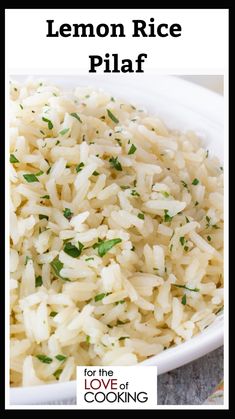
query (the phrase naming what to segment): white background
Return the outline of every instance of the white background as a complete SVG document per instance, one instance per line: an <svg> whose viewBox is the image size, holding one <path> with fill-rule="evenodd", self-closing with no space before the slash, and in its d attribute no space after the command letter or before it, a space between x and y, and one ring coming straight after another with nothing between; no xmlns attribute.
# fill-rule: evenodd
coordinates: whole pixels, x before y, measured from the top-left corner
<svg viewBox="0 0 235 419"><path fill-rule="evenodd" d="M228 13L227 9L192 9L155 9L151 10L141 9L128 10L94 9L85 10L73 9L38 9L14 10L6 10L6 59L7 71L30 74L44 72L57 74L66 72L68 74L87 73L89 68L89 55L99 55L104 56L105 53L118 53L120 58L129 58L135 60L139 53L147 53L148 57L144 66L145 72L162 72L188 74L196 72L200 74L222 74L226 71L228 58L227 53L228 41L227 37ZM93 38L75 38L71 37L65 38L46 38L48 18L54 20L57 28L64 23L91 23L95 25L102 23L122 23L125 28L126 38L97 37ZM133 26L132 19L142 19L149 23L151 16L155 19L155 24L166 23L179 23L182 27L182 35L177 38L168 37L164 38L155 37L137 38L132 37Z"/></svg>
<svg viewBox="0 0 235 419"><path fill-rule="evenodd" d="M148 58L144 66L145 73L159 74L198 75L225 75L225 101L227 104L228 39L228 10L174 10L170 9L138 10L74 10L42 9L20 10L6 10L6 81L12 74L50 74L54 75L65 74L88 74L89 61L88 56L92 54L98 54L103 56L106 52L119 54L121 58L128 58L135 59L139 53L148 53ZM69 23L92 23L96 25L100 23L124 23L126 38L46 38L47 26L46 19L54 19L58 24ZM182 25L182 35L178 38L131 38L132 19L142 19L149 21L150 17L154 17L156 24L165 22L169 24L178 23ZM227 135L227 109L225 109L225 138ZM8 386L8 377L6 377L6 386ZM8 161L8 155L6 150L6 161ZM187 408L187 406L179 406L179 408ZM170 406L174 409L178 407Z"/></svg>

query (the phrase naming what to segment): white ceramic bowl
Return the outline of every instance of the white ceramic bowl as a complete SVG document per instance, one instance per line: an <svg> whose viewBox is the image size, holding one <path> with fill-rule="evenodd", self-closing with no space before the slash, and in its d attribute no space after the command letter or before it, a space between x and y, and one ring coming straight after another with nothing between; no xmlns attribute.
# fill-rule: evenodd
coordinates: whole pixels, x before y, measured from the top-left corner
<svg viewBox="0 0 235 419"><path fill-rule="evenodd" d="M104 75L62 76L47 76L43 77L46 81L55 83L66 89L71 89L76 86L87 85L106 90L112 94L145 108L151 113L158 115L165 121L168 127L183 130L192 129L201 135L210 153L215 153L223 161L224 151L223 147L224 141L223 121L224 109L223 97L197 85L175 77L150 75L134 75L130 76ZM157 355L150 358L142 363L146 365L157 365L159 374L172 370L204 355L217 348L223 344L223 317L221 313L213 323L201 333L181 345L173 347ZM10 404L45 404L55 402L68 404L75 397L76 391L75 381L66 383L50 384L37 387L23 388L10 388ZM18 76L13 78L20 81L27 77Z"/></svg>

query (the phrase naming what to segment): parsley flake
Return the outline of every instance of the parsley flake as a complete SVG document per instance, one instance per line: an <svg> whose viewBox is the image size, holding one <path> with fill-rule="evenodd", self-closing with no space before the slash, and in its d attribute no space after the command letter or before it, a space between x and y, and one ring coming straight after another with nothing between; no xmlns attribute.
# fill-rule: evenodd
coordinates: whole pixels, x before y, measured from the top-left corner
<svg viewBox="0 0 235 419"><path fill-rule="evenodd" d="M77 165L76 170L77 174L79 172L83 169L84 165L84 164L82 161L81 163Z"/></svg>
<svg viewBox="0 0 235 419"><path fill-rule="evenodd" d="M69 208L65 208L63 212L64 217L68 219L70 221L73 215L73 213Z"/></svg>
<svg viewBox="0 0 235 419"><path fill-rule="evenodd" d="M52 358L45 356L47 355L40 354L35 356L37 357L36 358L42 362L42 363L49 364L53 361Z"/></svg>
<svg viewBox="0 0 235 419"><path fill-rule="evenodd" d="M168 210L165 209L164 212L164 222L171 222L173 218L173 217L168 214Z"/></svg>
<svg viewBox="0 0 235 419"><path fill-rule="evenodd" d="M62 130L58 133L62 136L65 135L70 129L71 128L66 128Z"/></svg>
<svg viewBox="0 0 235 419"><path fill-rule="evenodd" d="M112 112L108 109L107 108L107 112L109 117L114 123L118 124L119 122L119 121Z"/></svg>
<svg viewBox="0 0 235 419"><path fill-rule="evenodd" d="M60 274L60 272L64 265L59 259L58 255L50 264L53 269L55 275L61 279L65 281L69 281L69 279L65 278L63 278Z"/></svg>
<svg viewBox="0 0 235 419"><path fill-rule="evenodd" d="M184 285L180 285L174 284L173 285L179 288L181 288L185 289L189 291L195 292L199 292L201 290L197 288L190 288Z"/></svg>
<svg viewBox="0 0 235 419"><path fill-rule="evenodd" d="M140 195L137 191L133 189L132 191L131 189L131 195L134 196L140 197Z"/></svg>
<svg viewBox="0 0 235 419"><path fill-rule="evenodd" d="M57 369L53 374L53 376L57 379L55 380L59 380L59 378L63 370L61 369Z"/></svg>
<svg viewBox="0 0 235 419"><path fill-rule="evenodd" d="M185 304L186 306L187 298L186 294L184 294L181 300L181 302L184 306Z"/></svg>
<svg viewBox="0 0 235 419"><path fill-rule="evenodd" d="M137 149L135 145L133 144L132 144L128 152L128 155L134 154Z"/></svg>
<svg viewBox="0 0 235 419"><path fill-rule="evenodd" d="M64 361L68 358L66 356L59 354L54 357L59 361Z"/></svg>
<svg viewBox="0 0 235 419"><path fill-rule="evenodd" d="M14 154L10 154L10 163L19 163L19 161L15 156Z"/></svg>
<svg viewBox="0 0 235 419"><path fill-rule="evenodd" d="M116 245L122 242L122 239L118 238L114 239L113 239L105 241L101 241L97 243L96 242L94 246L93 244L93 248L98 248L98 253L100 257L102 257L110 250Z"/></svg>
<svg viewBox="0 0 235 419"><path fill-rule="evenodd" d="M53 129L53 123L51 122L52 121L44 117L42 117L42 120L48 124L48 129L51 130Z"/></svg>
<svg viewBox="0 0 235 419"><path fill-rule="evenodd" d="M118 159L118 157L111 157L109 160L111 167L116 169L117 171L121 171L123 170L121 164Z"/></svg>
<svg viewBox="0 0 235 419"><path fill-rule="evenodd" d="M94 298L95 302L101 301L106 295L107 297L107 293L103 293L96 295Z"/></svg>
<svg viewBox="0 0 235 419"><path fill-rule="evenodd" d="M75 118L81 123L82 123L82 121L77 113L70 113L71 116Z"/></svg>
<svg viewBox="0 0 235 419"><path fill-rule="evenodd" d="M35 287L38 287L42 286L43 282L42 280L42 276L37 276L35 279Z"/></svg>
<svg viewBox="0 0 235 419"><path fill-rule="evenodd" d="M82 249L83 251L84 245L82 243L78 242L78 246L80 247L77 247L70 242L67 242L64 247L64 252L68 254L70 256L74 258L76 258L81 255Z"/></svg>
<svg viewBox="0 0 235 419"><path fill-rule="evenodd" d="M179 240L182 246L184 246L185 242L185 238L184 237L180 237Z"/></svg>
<svg viewBox="0 0 235 419"><path fill-rule="evenodd" d="M53 318L59 313L55 311L52 311L49 316Z"/></svg>
<svg viewBox="0 0 235 419"><path fill-rule="evenodd" d="M28 183L39 182L38 178L33 174L24 174L23 176L24 178Z"/></svg>

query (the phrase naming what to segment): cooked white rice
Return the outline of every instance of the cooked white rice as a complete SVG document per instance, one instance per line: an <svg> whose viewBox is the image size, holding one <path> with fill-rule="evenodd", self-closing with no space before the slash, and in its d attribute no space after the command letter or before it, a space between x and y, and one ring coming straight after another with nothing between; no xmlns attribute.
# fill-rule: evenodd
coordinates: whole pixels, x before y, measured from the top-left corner
<svg viewBox="0 0 235 419"><path fill-rule="evenodd" d="M202 148L199 138L192 132L183 133L169 131L162 121L106 93L88 88L76 88L73 93L61 91L57 87L32 81L23 84L11 83L10 149L11 211L11 251L10 255L11 273L10 281L11 297L11 385L16 386L27 386L74 379L76 365L133 365L174 345L189 339L209 325L223 305L223 174L219 161Z"/></svg>

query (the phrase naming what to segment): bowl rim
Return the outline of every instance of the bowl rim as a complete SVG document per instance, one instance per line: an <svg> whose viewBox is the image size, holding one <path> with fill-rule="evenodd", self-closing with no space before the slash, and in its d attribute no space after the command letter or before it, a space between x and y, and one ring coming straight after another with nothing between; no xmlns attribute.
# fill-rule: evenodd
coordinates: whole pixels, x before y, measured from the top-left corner
<svg viewBox="0 0 235 419"><path fill-rule="evenodd" d="M179 367L197 359L218 348L223 345L224 333L224 322L223 315L221 315L209 327L189 340L182 343L177 346L172 347L163 352L137 364L137 365L152 366L158 366L158 375L159 375ZM76 380L60 383L52 383L43 385L28 387L16 387L10 389L10 404L26 405L31 404L28 399L32 399L32 404L43 403L50 402L54 400L67 401L76 398Z"/></svg>

